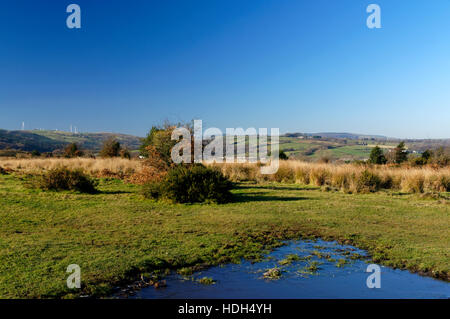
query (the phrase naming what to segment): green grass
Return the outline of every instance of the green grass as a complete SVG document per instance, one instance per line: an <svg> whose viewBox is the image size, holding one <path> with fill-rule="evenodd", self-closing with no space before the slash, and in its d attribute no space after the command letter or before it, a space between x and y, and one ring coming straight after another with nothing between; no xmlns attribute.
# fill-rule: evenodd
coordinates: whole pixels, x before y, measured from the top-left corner
<svg viewBox="0 0 450 319"><path fill-rule="evenodd" d="M159 203L144 199L139 193L141 188L114 180L110 181L102 180L99 185L101 193L92 195L63 192L46 192L25 188L20 178L9 175L1 175L0 183L0 298L33 297L70 297L79 294L66 288L66 269L69 264L78 264L81 268L82 294L107 295L111 287L131 281L142 274L170 269L185 271L181 268L213 265L229 262L238 262L242 258L259 260L268 248L277 247L282 239L319 236L325 239L336 239L368 250L376 263L425 272L449 280L450 205L434 200L426 200L414 195L399 195L384 193L351 195L335 192L326 192L297 185L241 185L234 190L235 202L223 205L203 204L188 205Z"/></svg>
<svg viewBox="0 0 450 319"><path fill-rule="evenodd" d="M280 149L286 152L287 155L292 156L302 156L307 159L316 160L323 157L327 157L331 159L364 159L368 158L372 147L361 145L357 145L355 141L351 141L346 145L343 141L340 143L335 141L331 141L319 139L318 140L306 139L300 139L293 137L280 137Z"/></svg>

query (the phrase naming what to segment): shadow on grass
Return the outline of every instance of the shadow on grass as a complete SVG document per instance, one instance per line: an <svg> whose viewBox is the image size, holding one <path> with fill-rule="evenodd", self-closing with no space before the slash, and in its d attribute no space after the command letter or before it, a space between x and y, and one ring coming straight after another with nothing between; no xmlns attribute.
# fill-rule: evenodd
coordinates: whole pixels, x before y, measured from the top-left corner
<svg viewBox="0 0 450 319"><path fill-rule="evenodd" d="M291 191L298 190L315 190L319 188L320 187L306 186L296 185L291 187L287 186L269 185L249 185L251 184L243 185L239 185L239 184L234 186L235 189L258 189L279 190L293 190Z"/></svg>
<svg viewBox="0 0 450 319"><path fill-rule="evenodd" d="M309 198L294 196L293 197L283 196L261 195L265 193L254 193L252 194L233 194L233 202L255 202L276 201L294 201L305 200Z"/></svg>
<svg viewBox="0 0 450 319"><path fill-rule="evenodd" d="M130 194L134 192L129 191L116 190L112 191L104 190L100 190L102 191L98 191L98 194L106 194L110 195L119 194Z"/></svg>

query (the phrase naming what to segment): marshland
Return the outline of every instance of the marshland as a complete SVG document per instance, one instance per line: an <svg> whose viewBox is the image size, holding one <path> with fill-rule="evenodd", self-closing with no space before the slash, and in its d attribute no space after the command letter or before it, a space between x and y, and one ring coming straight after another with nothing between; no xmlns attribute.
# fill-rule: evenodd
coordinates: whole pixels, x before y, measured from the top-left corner
<svg viewBox="0 0 450 319"><path fill-rule="evenodd" d="M27 159L1 158L0 195L1 212L0 237L1 275L0 296L4 298L37 298L95 296L111 296L115 287L123 287L142 278L154 278L152 284L157 285L172 271L192 273L216 265L260 260L271 251L290 239L313 239L334 240L366 250L371 262L395 268L404 269L444 281L450 280L449 247L450 239L449 166L425 165L421 166L391 165L312 163L292 160L280 161L279 171L271 176L260 175L259 164L215 164L207 166L209 170L220 172L230 183L230 198L225 201L207 200L203 202L178 203L163 196L155 198L145 193L147 183L136 177L142 175L148 180L149 160L114 158L31 158ZM96 191L92 193L77 189L54 189L42 186L42 181L65 168L69 171L80 171L94 186ZM66 285L68 264L79 264L82 271L82 287L78 290L68 289ZM164 176L156 176L152 173L150 179L164 180Z"/></svg>

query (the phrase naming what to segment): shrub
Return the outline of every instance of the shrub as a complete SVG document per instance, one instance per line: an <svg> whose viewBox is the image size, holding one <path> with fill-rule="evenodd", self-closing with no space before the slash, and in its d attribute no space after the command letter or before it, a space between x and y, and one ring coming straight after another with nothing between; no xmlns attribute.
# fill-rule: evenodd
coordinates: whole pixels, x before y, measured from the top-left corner
<svg viewBox="0 0 450 319"><path fill-rule="evenodd" d="M74 170L70 170L64 167L50 170L42 176L38 182L38 187L44 190L54 190L58 191L63 190L72 190L81 192L86 193L96 193L96 182L83 173L81 169Z"/></svg>
<svg viewBox="0 0 450 319"><path fill-rule="evenodd" d="M449 192L450 190L450 176L444 175L434 175L436 176L431 176L427 179L425 188L431 191L436 192Z"/></svg>
<svg viewBox="0 0 450 319"><path fill-rule="evenodd" d="M83 156L83 152L80 150L79 146L75 143L70 143L72 144L67 145L64 150L64 156L67 158L79 157Z"/></svg>
<svg viewBox="0 0 450 319"><path fill-rule="evenodd" d="M295 173L293 168L286 166L280 166L277 171L274 175L274 178L276 182L278 182L293 183L295 180Z"/></svg>
<svg viewBox="0 0 450 319"><path fill-rule="evenodd" d="M356 187L355 191L358 192L374 192L380 189L381 181L380 177L377 174L366 169L366 170L362 171L361 174L357 175L356 178L357 178L356 183Z"/></svg>
<svg viewBox="0 0 450 319"><path fill-rule="evenodd" d="M162 182L154 181L150 181L143 185L142 192L146 198L154 199L158 199L162 196L164 191L163 184Z"/></svg>
<svg viewBox="0 0 450 319"><path fill-rule="evenodd" d="M310 172L308 168L303 168L301 167L296 169L295 177L296 179L296 183L307 185L310 183Z"/></svg>
<svg viewBox="0 0 450 319"><path fill-rule="evenodd" d="M333 173L331 177L331 184L332 186L344 191L348 189L349 187L349 174L346 172L342 172L336 171L338 172Z"/></svg>
<svg viewBox="0 0 450 319"><path fill-rule="evenodd" d="M279 159L282 160L288 160L288 156L284 151L280 150L279 153Z"/></svg>
<svg viewBox="0 0 450 319"><path fill-rule="evenodd" d="M33 157L37 157L41 156L41 154L38 150L34 150L31 152L31 156Z"/></svg>
<svg viewBox="0 0 450 319"><path fill-rule="evenodd" d="M143 193L146 198L158 199L163 198L174 202L181 203L209 202L224 203L231 200L231 193L232 183L218 170L206 167L200 164L189 166L180 165L174 168L170 169L168 173L161 182L149 182L143 188Z"/></svg>
<svg viewBox="0 0 450 319"><path fill-rule="evenodd" d="M327 180L329 174L327 170L322 168L315 168L311 170L310 177L310 183L311 183L316 186L321 186L325 184Z"/></svg>
<svg viewBox="0 0 450 319"><path fill-rule="evenodd" d="M394 156L395 162L396 164L400 164L406 161L407 159L407 154L405 144L402 140L397 146L394 151L395 157Z"/></svg>
<svg viewBox="0 0 450 319"><path fill-rule="evenodd" d="M102 151L101 149L100 156L105 157L119 157L120 155L121 148L120 144L117 140L113 138L108 138L103 144Z"/></svg>
<svg viewBox="0 0 450 319"><path fill-rule="evenodd" d="M142 140L142 144L140 147L140 155L148 158L152 155L149 151L149 146L153 147L155 151L159 153L161 157L165 162L170 163L172 162L171 157L171 151L173 147L177 142L171 138L172 133L176 126L166 123L163 127L159 127L153 126L147 136Z"/></svg>
<svg viewBox="0 0 450 319"><path fill-rule="evenodd" d="M372 164L386 164L387 160L385 156L384 155L383 151L378 145L371 150L370 156L368 162Z"/></svg>
<svg viewBox="0 0 450 319"><path fill-rule="evenodd" d="M7 172L4 168L0 166L0 175L6 175L7 173Z"/></svg>
<svg viewBox="0 0 450 319"><path fill-rule="evenodd" d="M425 179L423 175L421 174L407 174L403 179L401 183L401 187L403 191L407 192L418 193L423 193L424 189Z"/></svg>
<svg viewBox="0 0 450 319"><path fill-rule="evenodd" d="M121 149L119 153L121 158L130 159L131 159L131 155L129 151L126 149Z"/></svg>
<svg viewBox="0 0 450 319"><path fill-rule="evenodd" d="M389 174L382 174L380 178L381 179L380 184L380 188L387 189L392 189L396 188L396 184L394 178Z"/></svg>

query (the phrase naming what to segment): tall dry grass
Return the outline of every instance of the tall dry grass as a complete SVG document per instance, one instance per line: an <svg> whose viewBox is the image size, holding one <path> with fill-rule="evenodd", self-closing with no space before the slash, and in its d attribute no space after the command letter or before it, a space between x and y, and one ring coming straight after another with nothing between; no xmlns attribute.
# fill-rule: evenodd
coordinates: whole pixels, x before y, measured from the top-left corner
<svg viewBox="0 0 450 319"><path fill-rule="evenodd" d="M131 160L120 158L103 158L99 159L87 158L35 158L27 159L5 158L0 158L0 166L7 170L23 173L36 174L40 174L46 171L53 169L64 167L72 169L81 169L86 173L98 177L116 177L123 178L131 175L141 169L141 162L138 160Z"/></svg>
<svg viewBox="0 0 450 319"><path fill-rule="evenodd" d="M255 164L212 164L221 169L225 176L234 181L249 181L262 182L266 181L295 183L309 185L331 187L346 192L368 192L375 191L379 189L391 189L406 192L422 193L425 192L450 192L450 167L439 168L435 168L427 166L423 167L402 167L381 165L365 166L366 165L313 163L290 160L287 161L280 161L280 166L278 171L272 175L261 175L259 165Z"/></svg>
<svg viewBox="0 0 450 319"><path fill-rule="evenodd" d="M280 161L279 171L272 175L261 175L260 170L260 164L251 164L247 163L241 164L210 164L221 169L224 175L233 181L253 181L261 183L270 182L293 183L328 187L350 193L369 192L381 189L389 189L411 193L438 192L450 192L450 167L437 168L428 166L418 167L401 167L382 165L369 166L349 164L312 163L292 160ZM82 169L87 173L96 177L117 177L129 180L135 173L140 174L145 168L142 161L117 158L104 158L100 159L84 158L40 158L30 159L0 158L0 166L6 171L12 171L35 174L40 174L48 170L63 167L74 169Z"/></svg>

